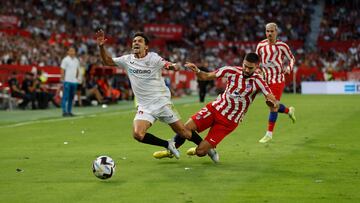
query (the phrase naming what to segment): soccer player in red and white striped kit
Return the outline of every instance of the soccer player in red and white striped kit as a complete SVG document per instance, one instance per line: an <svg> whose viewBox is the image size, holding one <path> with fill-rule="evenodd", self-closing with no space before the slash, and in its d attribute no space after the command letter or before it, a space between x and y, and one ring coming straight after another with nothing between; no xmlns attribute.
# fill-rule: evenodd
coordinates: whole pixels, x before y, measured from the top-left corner
<svg viewBox="0 0 360 203"><path fill-rule="evenodd" d="M278 27L276 23L271 22L265 25L267 38L258 43L256 50L256 53L259 55L264 78L272 92L275 95L276 99L280 101L285 84L285 74L290 74L293 69L295 59L288 45L285 43L277 39L278 31ZM287 108L285 105L280 103L278 108L270 107L270 113L268 123L268 128L266 133L264 137L258 141L261 143L265 143L271 140L273 135L273 132L278 115L278 113L283 113L288 114L294 124L296 120L295 115L295 108L291 107ZM285 68L283 61L285 57L288 59L288 64Z"/></svg>
<svg viewBox="0 0 360 203"><path fill-rule="evenodd" d="M243 66L225 66L213 72L207 72L201 71L194 63L187 63L185 66L195 72L198 78L202 80L212 80L222 78L228 79L224 93L220 94L215 101L209 103L186 121L185 127L194 132L202 132L209 128L210 129L205 139L200 142L197 147L190 148L187 152L188 155L205 156L207 153L215 163L219 162L219 155L214 149L222 140L234 130L243 119L250 105L254 100L258 92L261 92L265 96L267 105L275 107L278 106L278 102L261 75L255 70L258 70L259 58L256 53L247 53L244 59ZM152 155L159 159L172 156L170 152L165 150L156 152ZM178 149L186 140L178 135L174 136L175 145Z"/></svg>

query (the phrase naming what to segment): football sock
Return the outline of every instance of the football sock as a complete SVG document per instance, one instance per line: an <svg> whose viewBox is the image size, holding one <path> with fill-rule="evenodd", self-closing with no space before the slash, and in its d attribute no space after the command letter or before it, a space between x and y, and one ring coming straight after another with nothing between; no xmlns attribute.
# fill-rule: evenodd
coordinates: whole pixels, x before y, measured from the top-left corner
<svg viewBox="0 0 360 203"><path fill-rule="evenodd" d="M174 139L175 143L175 147L178 148L186 141L186 139L182 137L178 134L176 134L173 139Z"/></svg>
<svg viewBox="0 0 360 203"><path fill-rule="evenodd" d="M199 145L203 139L196 133L198 132L192 131L192 137L188 140L191 141L197 145ZM186 139L182 137L178 134L177 133L174 137L175 145L176 148L179 148L186 140Z"/></svg>
<svg viewBox="0 0 360 203"><path fill-rule="evenodd" d="M198 132L192 131L192 136L189 140L193 142L197 145L199 145L203 139L196 133Z"/></svg>
<svg viewBox="0 0 360 203"><path fill-rule="evenodd" d="M288 114L289 110L284 104L280 104L279 107L278 111L279 113L283 113Z"/></svg>
<svg viewBox="0 0 360 203"><path fill-rule="evenodd" d="M146 133L144 137L141 141L143 143L154 145L161 146L167 148L168 146L168 141L161 139L149 133Z"/></svg>
<svg viewBox="0 0 360 203"><path fill-rule="evenodd" d="M276 112L270 112L269 116L268 125L268 131L272 132L275 126L276 121L277 119L278 113Z"/></svg>

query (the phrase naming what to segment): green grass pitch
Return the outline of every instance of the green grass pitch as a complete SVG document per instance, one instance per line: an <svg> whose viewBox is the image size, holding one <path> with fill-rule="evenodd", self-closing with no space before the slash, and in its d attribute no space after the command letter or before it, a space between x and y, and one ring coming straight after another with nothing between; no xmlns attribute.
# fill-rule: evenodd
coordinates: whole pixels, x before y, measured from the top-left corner
<svg viewBox="0 0 360 203"><path fill-rule="evenodd" d="M75 108L74 112L81 116L63 119L59 109L54 109L39 111L0 111L0 202L34 202L84 202L163 203L211 203L256 202L360 202L360 96L320 95L283 95L282 103L295 105L296 109L297 123L293 125L286 115L279 115L273 140L268 144L261 144L257 141L264 135L267 123L268 113L263 97L259 96L249 110L243 123L217 147L220 157L220 164L213 164L209 157L188 157L185 152L193 144L188 142L181 148L181 159L155 160L151 154L161 148L139 143L132 138L131 132L134 113L133 104L124 102L107 108L95 107ZM108 155L114 159L117 166L115 175L111 179L104 181L96 178L91 172L91 163L98 155ZM204 105L197 103L196 96L173 100L184 121ZM148 132L167 139L171 138L173 133L167 125L157 122Z"/></svg>

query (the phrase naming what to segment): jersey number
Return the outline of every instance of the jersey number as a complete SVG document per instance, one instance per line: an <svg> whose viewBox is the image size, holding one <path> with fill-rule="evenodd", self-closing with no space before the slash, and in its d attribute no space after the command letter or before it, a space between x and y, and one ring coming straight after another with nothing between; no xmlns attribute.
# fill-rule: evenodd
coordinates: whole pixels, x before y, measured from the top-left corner
<svg viewBox="0 0 360 203"><path fill-rule="evenodd" d="M199 111L199 113L203 118L205 118L211 115L211 111L210 113L206 107L202 109Z"/></svg>

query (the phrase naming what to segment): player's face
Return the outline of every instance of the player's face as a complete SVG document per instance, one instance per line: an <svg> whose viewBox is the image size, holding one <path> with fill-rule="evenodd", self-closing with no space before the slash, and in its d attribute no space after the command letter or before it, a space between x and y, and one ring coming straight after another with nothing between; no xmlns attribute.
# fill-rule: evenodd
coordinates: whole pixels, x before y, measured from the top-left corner
<svg viewBox="0 0 360 203"><path fill-rule="evenodd" d="M277 36L277 31L275 27L276 26L267 26L266 29L266 36L268 40L274 42L276 40Z"/></svg>
<svg viewBox="0 0 360 203"><path fill-rule="evenodd" d="M76 53L75 49L74 48L70 48L68 51L68 55L71 57L75 57Z"/></svg>
<svg viewBox="0 0 360 203"><path fill-rule="evenodd" d="M243 65L244 70L243 73L245 77L248 77L252 75L256 69L257 68L257 64L256 63L252 63L246 60L244 60Z"/></svg>
<svg viewBox="0 0 360 203"><path fill-rule="evenodd" d="M145 43L145 39L144 38L140 36L137 36L133 39L132 46L133 53L138 55L143 56L145 55L148 49L148 47Z"/></svg>

